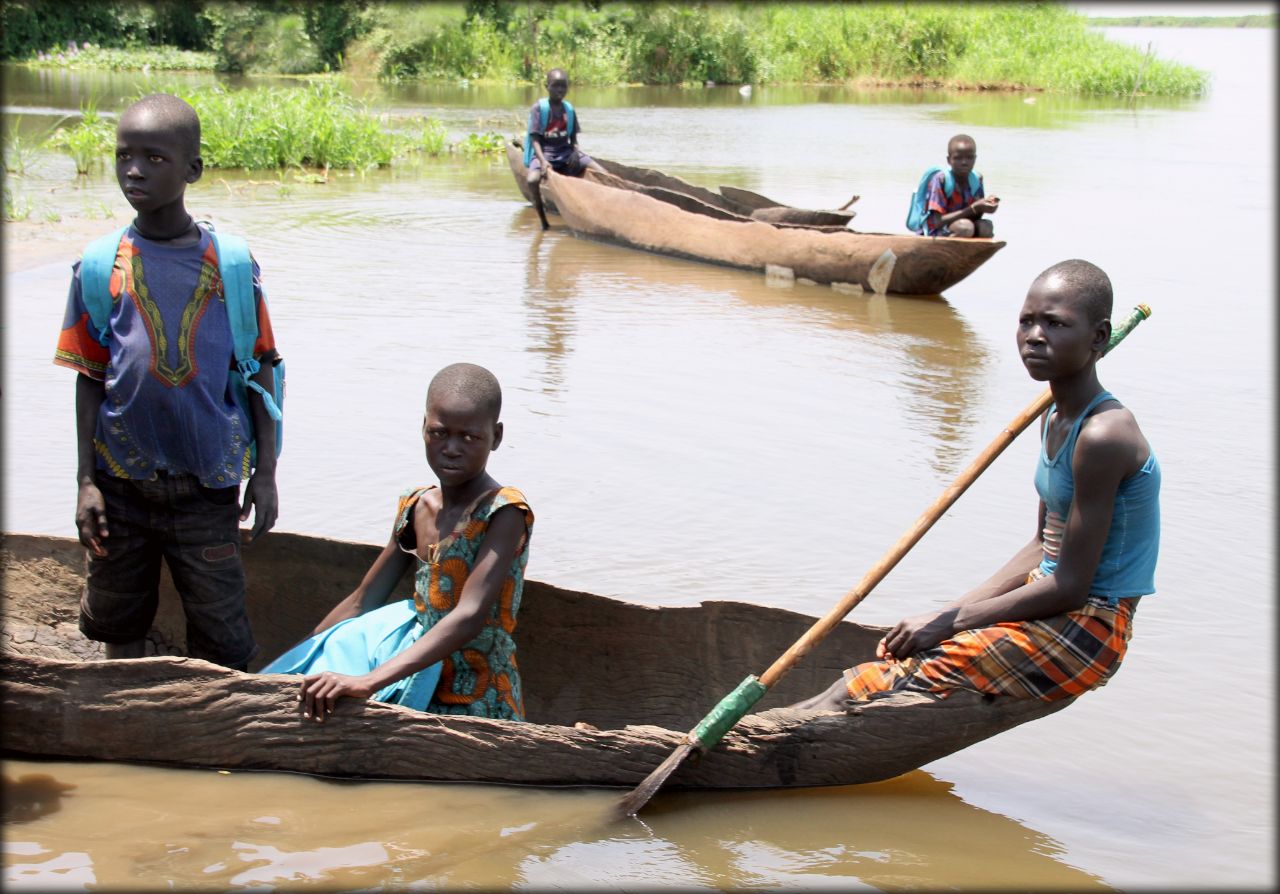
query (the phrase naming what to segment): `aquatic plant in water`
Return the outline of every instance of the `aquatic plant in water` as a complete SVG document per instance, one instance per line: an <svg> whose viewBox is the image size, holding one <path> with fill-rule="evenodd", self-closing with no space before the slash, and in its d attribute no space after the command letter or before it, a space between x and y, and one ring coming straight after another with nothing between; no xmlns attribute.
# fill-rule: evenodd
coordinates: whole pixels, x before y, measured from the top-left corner
<svg viewBox="0 0 1280 894"><path fill-rule="evenodd" d="M56 129L47 139L47 144L54 148L63 150L72 157L78 175L87 174L95 165L113 153L115 146L115 126L98 113L95 103L91 101L82 105L78 123Z"/></svg>
<svg viewBox="0 0 1280 894"><path fill-rule="evenodd" d="M202 152L206 166L256 169L304 166L361 169L388 165L397 151L398 138L384 129L382 120L331 80L317 80L295 89L265 88L231 91L219 86L198 89L181 95L197 110L202 122Z"/></svg>
<svg viewBox="0 0 1280 894"><path fill-rule="evenodd" d="M457 144L458 151L463 155L470 157L493 156L501 154L504 150L504 138L500 134L493 132L487 132L482 134L472 133Z"/></svg>

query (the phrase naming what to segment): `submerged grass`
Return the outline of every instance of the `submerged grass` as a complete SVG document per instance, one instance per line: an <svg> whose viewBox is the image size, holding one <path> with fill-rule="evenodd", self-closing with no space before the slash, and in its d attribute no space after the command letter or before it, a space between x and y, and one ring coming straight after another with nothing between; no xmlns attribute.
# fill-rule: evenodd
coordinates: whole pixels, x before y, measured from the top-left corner
<svg viewBox="0 0 1280 894"><path fill-rule="evenodd" d="M195 108L201 119L202 153L207 167L271 168L303 166L365 169L389 164L397 151L398 139L383 128L383 121L332 81L322 80L295 89L269 88L229 91L220 86L196 89L181 95Z"/></svg>
<svg viewBox="0 0 1280 894"><path fill-rule="evenodd" d="M210 71L215 70L216 58L215 53L180 49L170 46L111 48L87 44L77 51L54 49L37 54L26 63L38 66L72 69Z"/></svg>
<svg viewBox="0 0 1280 894"><path fill-rule="evenodd" d="M412 118L398 129L391 129L385 116L375 114L350 94L340 81L324 77L294 88L262 87L233 91L219 85L193 89L171 88L194 107L201 120L201 154L207 168L302 169L306 168L363 170L390 165L394 159L414 152L436 157L455 152L466 157L490 157L501 154L504 138L495 132L472 133L452 145L445 127L437 118ZM91 103L82 108L78 123L58 128L44 142L71 155L79 174L84 174L115 150L114 123L103 118ZM5 143L5 166L25 166L25 150L11 127Z"/></svg>

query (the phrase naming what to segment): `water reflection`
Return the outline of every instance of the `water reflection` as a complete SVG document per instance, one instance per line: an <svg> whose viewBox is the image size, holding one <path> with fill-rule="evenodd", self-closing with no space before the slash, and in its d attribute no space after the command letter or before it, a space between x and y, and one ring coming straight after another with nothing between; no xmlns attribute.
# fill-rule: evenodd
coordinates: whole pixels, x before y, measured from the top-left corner
<svg viewBox="0 0 1280 894"><path fill-rule="evenodd" d="M76 789L74 784L64 783L48 773L29 773L15 779L6 773L3 778L3 822L8 823L22 823L31 821L59 811L64 793Z"/></svg>
<svg viewBox="0 0 1280 894"><path fill-rule="evenodd" d="M614 820L610 812L620 792L584 790L561 791L483 786L335 782L276 774L224 773L70 762L60 765L62 775L77 779L87 796L56 822L6 826L5 883L12 889L42 889L74 879L109 886L267 888L300 882L335 887L434 887L624 889L654 884L715 889L780 886L867 885L882 889L1025 887L1085 890L1103 887L1097 877L1064 864L1060 843L1005 816L968 805L946 784L919 770L890 782L855 787L737 792L662 792L637 820ZM182 809L178 809L152 784L160 773L181 777ZM112 822L104 824L93 803L112 803ZM7 775L4 794L12 797L13 778ZM42 766L23 760L20 770Z"/></svg>
<svg viewBox="0 0 1280 894"><path fill-rule="evenodd" d="M900 407L909 427L934 447L930 466L942 476L954 476L971 451L970 437L977 423L977 409L985 404L986 378L982 372L993 352L945 298L912 298L866 294L801 283L779 286L754 273L707 266L576 238L557 227L544 235L532 210L525 206L511 218L510 233L529 242L524 302L530 313L528 351L546 356L540 376L545 394L556 394L564 386L566 361L576 326L575 303L588 295L608 291L647 294L662 290L681 292L696 286L699 301L728 299L763 311L781 309L791 321L849 334L855 342L851 349L887 349L896 372L892 377Z"/></svg>
<svg viewBox="0 0 1280 894"><path fill-rule="evenodd" d="M530 240L523 302L530 312L528 352L543 355L543 366L534 375L542 381L542 392L550 396L558 396L565 385L566 361L575 327L575 311L572 261L563 255L556 261L556 254L565 240L559 235L546 239L538 221L529 222L528 215L518 215L513 219L512 230Z"/></svg>

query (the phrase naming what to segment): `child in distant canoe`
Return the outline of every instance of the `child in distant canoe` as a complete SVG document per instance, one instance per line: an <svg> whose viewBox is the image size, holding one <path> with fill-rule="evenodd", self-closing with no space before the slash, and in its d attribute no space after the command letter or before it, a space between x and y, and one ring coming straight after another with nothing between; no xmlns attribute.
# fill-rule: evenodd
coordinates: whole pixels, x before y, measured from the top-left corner
<svg viewBox="0 0 1280 894"><path fill-rule="evenodd" d="M540 100L530 108L525 143L525 164L528 170L527 180L544 229L548 227L539 187L550 169L567 176L582 176L588 168L603 171L602 167L577 146L580 125L574 108L565 98L569 88L569 78L562 69L554 68L548 72L546 79L547 98Z"/></svg>
<svg viewBox="0 0 1280 894"><path fill-rule="evenodd" d="M914 201L919 204L908 224L915 232L929 236L992 237L993 224L983 215L994 214L1000 202L998 197L985 197L982 177L973 171L976 160L976 144L972 137L960 133L950 139L947 151L948 170L937 168L917 192Z"/></svg>
<svg viewBox="0 0 1280 894"><path fill-rule="evenodd" d="M431 712L523 721L524 711L513 637L528 556L533 514L521 491L500 485L486 470L490 454L502 443L501 390L496 378L483 367L461 362L444 368L429 382L423 428L427 462L441 484L407 490L398 501L391 538L356 589L321 620L313 635L261 669L260 673L303 673L299 696L305 715L323 721L341 697L362 698L404 705ZM388 603L394 586L411 564L416 567L415 596Z"/></svg>
<svg viewBox="0 0 1280 894"><path fill-rule="evenodd" d="M1161 475L1157 459L1131 413L1099 383L1096 367L1111 333L1112 286L1104 271L1082 260L1068 260L1050 267L1033 282L1020 313L1017 340L1023 364L1033 379L1049 382L1054 400L1042 422L1042 445L1034 483L1040 497L1036 535L991 577L945 607L900 621L877 645L877 659L851 668L829 690L794 707L841 710L878 694L912 690L945 696L958 689L1050 701L1074 697L1105 684L1120 666L1130 639L1133 613L1140 597L1153 593L1160 526L1158 499Z"/></svg>

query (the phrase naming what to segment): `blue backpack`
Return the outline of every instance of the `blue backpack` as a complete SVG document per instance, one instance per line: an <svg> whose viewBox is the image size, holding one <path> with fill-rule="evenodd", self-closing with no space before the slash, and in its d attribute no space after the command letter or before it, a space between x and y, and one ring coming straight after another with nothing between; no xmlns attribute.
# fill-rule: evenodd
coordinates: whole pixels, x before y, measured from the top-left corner
<svg viewBox="0 0 1280 894"><path fill-rule="evenodd" d="M955 185L954 175L948 167L936 165L926 170L912 196L906 223L907 228L913 232L919 233L923 231L928 212L926 207L929 183L938 172L945 172L944 191L948 195L954 191ZM976 194L981 186L981 179L976 172L970 171L968 178L970 194Z"/></svg>
<svg viewBox="0 0 1280 894"><path fill-rule="evenodd" d="M214 243L224 290L224 298L233 338L238 375L231 376L228 383L232 399L249 421L251 434L253 415L249 402L249 390L258 392L269 414L276 422L275 430L276 454L280 454L283 442L282 405L284 396L285 366L282 359L274 364L273 393L269 393L250 378L261 369L252 352L258 336L257 317L252 278L252 262L247 243L240 237L216 234L210 227L208 231ZM111 297L109 283L118 253L120 240L129 229L125 226L90 243L83 255L80 271L82 297L98 342L106 347L110 337ZM250 456L251 466L256 464L256 440L251 437Z"/></svg>
<svg viewBox="0 0 1280 894"><path fill-rule="evenodd" d="M538 101L538 106L540 118L539 129L545 131L550 113L550 100L544 97ZM566 115L566 122L569 135L572 136L576 128L576 117L572 105L566 100L562 100ZM530 165L534 155L532 132L527 130L525 139L524 154L524 164L526 168Z"/></svg>

